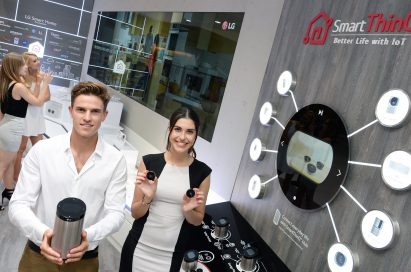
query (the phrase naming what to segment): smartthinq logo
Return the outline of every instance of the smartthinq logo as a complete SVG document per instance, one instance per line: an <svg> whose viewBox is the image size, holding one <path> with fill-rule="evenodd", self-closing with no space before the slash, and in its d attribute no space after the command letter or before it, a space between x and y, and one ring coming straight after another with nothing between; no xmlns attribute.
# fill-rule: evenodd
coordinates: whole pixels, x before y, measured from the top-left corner
<svg viewBox="0 0 411 272"><path fill-rule="evenodd" d="M393 13L369 13L364 19L356 21L352 20L345 20L332 18L322 10L308 23L308 27L305 33L303 40L303 44L320 45L324 45L330 32L333 37L332 43L336 44L383 45L388 45L401 46L405 44L408 36L411 34L411 10L404 16L398 16Z"/></svg>
<svg viewBox="0 0 411 272"><path fill-rule="evenodd" d="M303 40L304 44L320 45L324 45L325 42L327 38L329 29L331 27L333 20L330 16L329 16L324 12L322 11L310 21Z"/></svg>

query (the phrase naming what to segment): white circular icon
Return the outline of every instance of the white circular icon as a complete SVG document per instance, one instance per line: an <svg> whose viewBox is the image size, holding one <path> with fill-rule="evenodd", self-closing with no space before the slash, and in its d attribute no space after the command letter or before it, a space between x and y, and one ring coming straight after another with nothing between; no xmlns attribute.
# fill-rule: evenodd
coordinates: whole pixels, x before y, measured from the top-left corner
<svg viewBox="0 0 411 272"><path fill-rule="evenodd" d="M202 250L204 251L199 251L199 262L204 263L202 264L212 262L215 258L214 253L210 251L206 250ZM203 271L207 271L209 270L205 270Z"/></svg>
<svg viewBox="0 0 411 272"><path fill-rule="evenodd" d="M113 72L119 74L124 74L126 69L126 67L125 63L121 60L120 60L115 63L113 68Z"/></svg>
<svg viewBox="0 0 411 272"><path fill-rule="evenodd" d="M328 252L327 259L328 265L331 272L349 272L353 271L355 266L356 266L356 258L354 258L353 254L351 251L345 244L341 243L334 243L330 248Z"/></svg>
<svg viewBox="0 0 411 272"><path fill-rule="evenodd" d="M264 190L262 193L262 184L260 176L256 175L253 175L249 181L248 192L251 198L256 199L261 198L264 192Z"/></svg>
<svg viewBox="0 0 411 272"><path fill-rule="evenodd" d="M362 220L361 227L361 231L363 238L367 245L374 249L380 250L388 248L392 243L396 235L399 231L399 227L397 223L392 221L392 219L386 213L379 210L372 210L367 212Z"/></svg>
<svg viewBox="0 0 411 272"><path fill-rule="evenodd" d="M36 54L38 58L43 58L44 54L44 48L42 44L40 42L36 41L36 42L29 44L28 51L29 52Z"/></svg>
<svg viewBox="0 0 411 272"><path fill-rule="evenodd" d="M273 124L274 120L272 117L277 113L273 110L272 104L269 102L265 102L262 106L260 110L259 118L262 125L269 125Z"/></svg>
<svg viewBox="0 0 411 272"><path fill-rule="evenodd" d="M264 157L265 152L263 152L265 148L259 138L255 138L252 142L250 146L249 155L250 153L250 158L254 161L261 161Z"/></svg>
<svg viewBox="0 0 411 272"><path fill-rule="evenodd" d="M411 187L411 154L407 152L403 151L394 151L387 156L384 160L381 171L382 178L385 184L391 188L395 190L403 190L407 189Z"/></svg>
<svg viewBox="0 0 411 272"><path fill-rule="evenodd" d="M380 98L377 104L375 112L376 117L380 123L382 125L386 127L395 127L401 125L407 117L410 111L410 99L407 93L400 89L393 89L384 93Z"/></svg>
<svg viewBox="0 0 411 272"><path fill-rule="evenodd" d="M287 96L289 95L289 91L293 91L294 90L296 85L296 81L295 78L291 72L286 70L287 71L282 72L282 73L279 77L277 83L277 90L279 94L283 96Z"/></svg>

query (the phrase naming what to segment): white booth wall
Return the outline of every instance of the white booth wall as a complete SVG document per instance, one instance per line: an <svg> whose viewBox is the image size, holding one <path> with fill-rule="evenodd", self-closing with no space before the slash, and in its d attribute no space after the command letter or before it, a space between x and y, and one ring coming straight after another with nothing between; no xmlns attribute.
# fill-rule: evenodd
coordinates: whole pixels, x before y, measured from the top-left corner
<svg viewBox="0 0 411 272"><path fill-rule="evenodd" d="M120 1L104 0L95 0L83 67L82 80L93 80L87 73L87 66L89 59L98 11L117 11L174 12L190 11L197 12L244 12L244 18L234 57L212 141L208 142L201 138L197 139L196 148L199 159L205 162L213 169L212 176L211 189L226 200L230 200L237 175L245 144L256 105L273 42L284 1L280 0L205 0L201 1L185 0L162 1L158 0L124 0ZM150 152L163 151L165 147L168 120L159 114L123 95L119 94L124 105L121 122L125 129L129 142L139 150L140 156Z"/></svg>

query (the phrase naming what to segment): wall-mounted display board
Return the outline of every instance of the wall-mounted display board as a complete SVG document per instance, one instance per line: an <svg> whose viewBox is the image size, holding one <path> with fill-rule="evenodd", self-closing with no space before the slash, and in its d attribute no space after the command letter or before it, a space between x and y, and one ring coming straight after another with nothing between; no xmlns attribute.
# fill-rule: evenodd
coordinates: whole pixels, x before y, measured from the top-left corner
<svg viewBox="0 0 411 272"><path fill-rule="evenodd" d="M232 203L292 271L410 271L411 260L406 253L411 250L411 214L409 210L411 203L410 177L411 161L410 153L411 141L410 103L411 89L411 1L368 0L328 1L324 0L304 1L285 1L270 57L231 199ZM336 115L330 118L331 124L342 124L339 128L327 129L326 115L329 110Z"/></svg>
<svg viewBox="0 0 411 272"><path fill-rule="evenodd" d="M34 42L39 42L44 48L44 54L41 68L44 70L52 70L54 75L53 84L68 87L71 81L77 81L80 79L82 66L87 39L94 0L57 0L53 1L35 0L2 0L0 4L0 59L9 52L13 52L22 53L28 51L28 46Z"/></svg>

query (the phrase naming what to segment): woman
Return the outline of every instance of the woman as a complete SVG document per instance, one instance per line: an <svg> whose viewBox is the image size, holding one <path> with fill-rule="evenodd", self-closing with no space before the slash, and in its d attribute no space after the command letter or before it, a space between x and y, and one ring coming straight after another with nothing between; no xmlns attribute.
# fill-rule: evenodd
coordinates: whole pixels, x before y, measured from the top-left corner
<svg viewBox="0 0 411 272"><path fill-rule="evenodd" d="M44 108L32 105L28 105L25 119L24 124L24 130L20 145L15 162L14 167L14 173L13 177L16 181L20 172L21 165L21 161L29 139L30 139L32 145L36 144L36 143L42 139L42 136L45 131L45 122L43 114L43 109ZM44 74L39 70L40 66L40 62L36 54L28 52L24 52L23 56L28 68L28 72L24 79L27 87L32 90L32 92L37 98L39 94L42 78Z"/></svg>
<svg viewBox="0 0 411 272"><path fill-rule="evenodd" d="M4 200L10 200L14 189L13 168L18 148L19 148L24 128L24 117L25 119L28 104L40 106L50 98L50 93L47 87L52 78L51 74L45 74L44 76L42 89L38 97L34 96L24 83L22 77L27 74L27 66L22 56L15 53L7 53L2 61L2 65L0 69L0 99L1 109L4 114L3 118L0 122L0 179L3 179L5 188L2 194L2 207L4 204Z"/></svg>
<svg viewBox="0 0 411 272"><path fill-rule="evenodd" d="M121 257L120 271L148 272L155 271L180 271L181 262L193 228L201 224L205 211L205 205L210 185L210 177L211 169L205 164L196 159L196 153L193 147L197 139L199 128L199 118L193 110L186 108L180 108L174 112L170 118L168 133L167 147L165 153L153 154L144 156L138 170L135 189L131 208L132 216L136 219L123 246ZM153 180L148 180L147 175L148 171L152 171L157 175ZM191 198L185 194L189 188L194 189L195 195Z"/></svg>

